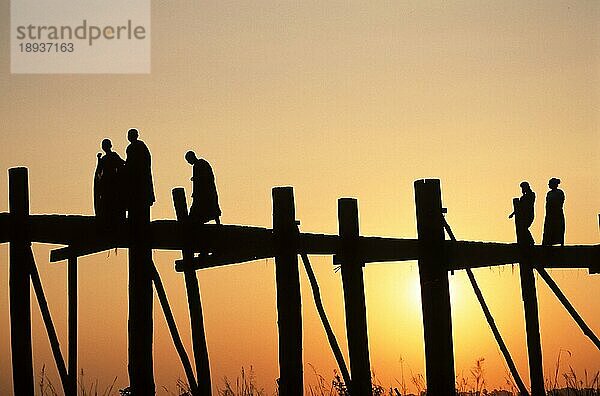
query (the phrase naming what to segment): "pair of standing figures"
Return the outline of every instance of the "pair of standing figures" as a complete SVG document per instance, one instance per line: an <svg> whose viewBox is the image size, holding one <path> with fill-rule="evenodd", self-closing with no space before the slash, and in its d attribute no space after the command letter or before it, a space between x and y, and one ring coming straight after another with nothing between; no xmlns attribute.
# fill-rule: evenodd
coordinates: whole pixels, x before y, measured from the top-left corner
<svg viewBox="0 0 600 396"><path fill-rule="evenodd" d="M546 209L542 241L542 245L564 245L565 223L565 218L563 208L565 197L564 192L558 188L561 179L554 178L550 178L548 185L550 189L546 196ZM534 240L529 229L534 219L534 214L535 194L532 190L528 182L524 181L520 185L522 193L517 206L518 215L517 231L519 240L528 245L534 245ZM508 217L511 218L516 214L514 212Z"/></svg>
<svg viewBox="0 0 600 396"><path fill-rule="evenodd" d="M150 208L155 201L151 164L151 157L150 152L144 142L139 139L139 132L135 129L130 129L127 136L130 143L126 150L126 160L122 159L116 152L112 151L112 142L106 138L102 142L102 148L105 154L97 153L98 161L94 178L94 207L96 215L101 221L107 224L114 224L125 219L125 211L136 212L149 221L150 217ZM214 219L220 225L221 211L218 202L218 196L212 169L206 160L197 158L194 152L190 151L185 154L186 159L193 167L193 201L190 211L190 218L203 223Z"/></svg>

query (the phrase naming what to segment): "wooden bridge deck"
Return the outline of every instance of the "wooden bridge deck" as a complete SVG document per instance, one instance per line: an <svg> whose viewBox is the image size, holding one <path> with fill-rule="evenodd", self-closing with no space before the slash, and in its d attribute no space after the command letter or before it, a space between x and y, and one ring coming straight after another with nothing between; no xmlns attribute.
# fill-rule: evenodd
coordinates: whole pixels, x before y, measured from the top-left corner
<svg viewBox="0 0 600 396"><path fill-rule="evenodd" d="M190 249L196 252L205 251L212 254L201 259L195 259L189 264L195 269L207 268L273 257L276 249L272 228L236 225L184 224L175 220L156 220L151 222L149 230L149 242L152 249L165 250L177 250ZM115 248L128 248L129 240L127 223L123 222L110 229L103 228L94 216L66 215L29 215L28 220L28 239L34 242L64 245L68 247L53 250L50 258L52 262L83 256ZM518 263L520 256L518 245L513 243L462 241L445 241L448 270L455 270ZM588 268L592 274L600 272L600 245L577 245L560 247L533 246L532 256L536 265L547 268ZM413 239L360 236L356 242L357 254L365 263L380 262L398 262L418 259L419 240ZM341 241L338 235L298 232L298 253L313 255L338 255L341 250ZM9 213L0 213L0 243L11 240L11 219ZM177 261L176 271L183 271L186 265L181 261Z"/></svg>

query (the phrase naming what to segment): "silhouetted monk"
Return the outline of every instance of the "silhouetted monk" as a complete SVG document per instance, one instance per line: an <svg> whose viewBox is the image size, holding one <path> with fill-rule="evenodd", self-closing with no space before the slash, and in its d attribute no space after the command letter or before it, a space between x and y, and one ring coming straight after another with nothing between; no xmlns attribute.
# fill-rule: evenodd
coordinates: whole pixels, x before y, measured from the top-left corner
<svg viewBox="0 0 600 396"><path fill-rule="evenodd" d="M220 225L220 217L222 213L219 206L217 189L216 188L214 175L211 166L206 160L197 158L193 151L188 151L185 156L188 163L193 166L193 176L191 179L193 183L192 195L193 199L190 211L190 218L203 223L213 220Z"/></svg>
<svg viewBox="0 0 600 396"><path fill-rule="evenodd" d="M519 200L516 210L518 210L517 223L518 240L527 245L534 245L534 240L529 229L533 222L534 218L535 193L532 191L528 182L524 181L520 183L520 185L522 191L522 195ZM513 212L508 216L511 218L517 213Z"/></svg>
<svg viewBox="0 0 600 396"><path fill-rule="evenodd" d="M565 219L563 209L565 198L564 192L557 188L561 181L556 178L550 178L548 185L550 189L546 196L546 209L542 245L553 245L557 244L564 245L565 223Z"/></svg>
<svg viewBox="0 0 600 396"><path fill-rule="evenodd" d="M150 207L155 201L151 168L151 155L146 145L140 140L138 140L139 134L136 128L128 130L128 139L130 142L126 150L127 155L125 165L125 169L127 177L128 203L129 217L134 212L139 215L138 219L150 221Z"/></svg>
<svg viewBox="0 0 600 396"><path fill-rule="evenodd" d="M125 210L124 195L122 191L123 186L124 170L125 162L116 152L112 151L112 142L108 139L102 140L102 148L105 153L103 157L101 153L97 154L98 162L95 174L94 185L95 211L97 217L106 222L114 222L125 218Z"/></svg>

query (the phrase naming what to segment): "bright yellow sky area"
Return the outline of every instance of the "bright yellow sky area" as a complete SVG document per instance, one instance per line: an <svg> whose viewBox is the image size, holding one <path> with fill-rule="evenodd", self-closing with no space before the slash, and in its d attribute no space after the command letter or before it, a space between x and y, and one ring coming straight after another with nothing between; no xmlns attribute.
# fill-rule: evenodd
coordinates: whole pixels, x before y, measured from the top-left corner
<svg viewBox="0 0 600 396"><path fill-rule="evenodd" d="M31 213L92 214L92 177L101 139L111 137L115 150L124 155L127 128L137 127L152 153L157 202L152 210L152 218L174 218L170 192L175 185L189 188L190 169L182 155L191 148L211 163L216 174L224 223L271 226L270 189L279 185L294 185L298 218L304 231L337 233L337 197L358 197L363 235L416 237L413 180L426 177L440 178L447 217L458 239L513 242L515 225L507 219L522 180L528 180L537 194L534 236L540 243L547 179L560 176L566 196L567 244L598 243L600 202L600 1L421 2L417 1L349 2L154 2L152 7L152 72L148 75L10 75L8 1L2 5L0 52L0 211L7 211L7 168L14 166L30 167ZM222 376L235 377L241 366L253 366L259 383L270 391L277 376L277 338L273 260L199 272L214 385L221 385ZM367 265L365 277L372 368L383 385L397 386L403 371L406 379L425 370L416 262ZM126 386L127 254L122 250L80 259L80 363L88 380L107 385L117 376L117 386ZM467 376L476 359L484 356L488 389L504 385L508 373L463 271L451 277L456 372ZM538 286L545 373L553 375L559 350L566 350L561 371L571 365L580 376L600 370L600 352L586 339L539 278ZM524 379L528 382L522 307L517 268L505 267L474 271ZM314 382L313 368L328 379L335 368L302 271L305 370L307 382ZM582 270L553 270L552 274L593 329L600 333L599 277ZM66 265L47 263L49 246L38 246L34 251L62 344L66 348ZM313 258L325 305L341 344L346 345L340 273L333 273L331 257ZM157 388L167 386L174 392L176 379L184 377L157 303L155 311L155 368ZM11 394L8 300L8 248L0 247L0 394ZM154 253L188 351L189 329L183 277L172 270L179 253ZM45 365L55 384L59 384L38 309L33 303L35 374Z"/></svg>

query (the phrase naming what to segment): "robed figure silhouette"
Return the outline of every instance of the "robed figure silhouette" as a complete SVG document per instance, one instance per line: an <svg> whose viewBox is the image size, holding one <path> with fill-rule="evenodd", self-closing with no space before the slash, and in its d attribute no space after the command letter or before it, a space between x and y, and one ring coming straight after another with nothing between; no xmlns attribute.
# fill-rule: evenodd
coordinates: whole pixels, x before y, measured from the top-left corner
<svg viewBox="0 0 600 396"><path fill-rule="evenodd" d="M150 207L154 204L155 200L151 167L151 157L150 152L144 142L138 139L139 135L137 129L130 129L128 132L128 139L130 142L126 150L126 155L125 168L128 197L128 203L129 217L134 212L140 215L139 219L145 219L149 221L150 215Z"/></svg>
<svg viewBox="0 0 600 396"><path fill-rule="evenodd" d="M97 157L98 161L95 173L94 182L94 206L96 215L103 223L114 223L125 218L125 207L123 190L124 168L125 162L116 152L112 151L112 142L108 139L102 140L102 148L105 154L98 153Z"/></svg>
<svg viewBox="0 0 600 396"><path fill-rule="evenodd" d="M193 200L190 210L190 219L204 223L213 220L220 225L220 217L222 213L219 206L214 174L210 165L205 159L197 158L193 151L188 151L185 156L188 163L193 166L192 189L192 196Z"/></svg>
<svg viewBox="0 0 600 396"><path fill-rule="evenodd" d="M519 199L516 209L518 212L516 228L518 235L517 234L518 239L522 244L529 245L534 245L535 241L529 229L533 222L534 218L535 194L532 190L528 182L524 181L520 184L522 195ZM514 212L509 215L511 219L516 213Z"/></svg>
<svg viewBox="0 0 600 396"><path fill-rule="evenodd" d="M560 183L560 179L554 178L550 178L548 185L550 189L546 196L546 208L542 244L545 245L553 245L557 244L564 245L565 223L565 218L563 210L563 207L565 199L565 193L557 187Z"/></svg>

